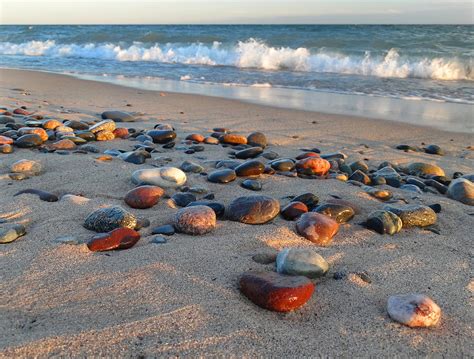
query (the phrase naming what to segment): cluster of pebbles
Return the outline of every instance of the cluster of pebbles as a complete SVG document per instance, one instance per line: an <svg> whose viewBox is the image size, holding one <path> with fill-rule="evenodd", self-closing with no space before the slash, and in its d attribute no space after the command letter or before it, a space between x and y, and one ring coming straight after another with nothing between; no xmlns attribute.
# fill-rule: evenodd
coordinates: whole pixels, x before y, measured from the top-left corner
<svg viewBox="0 0 474 359"><path fill-rule="evenodd" d="M203 193L202 188L186 186L188 175L204 176L207 181L228 186L240 178L239 185L250 191L263 192L262 177L277 175L315 180L334 179L355 186L381 202L380 207L369 214L363 223L367 228L381 234L394 235L408 227L436 228L437 217L441 210L441 205L397 204L390 188L398 188L421 195L426 192L448 197L470 206L474 205L474 174L456 173L450 179L438 165L417 162L402 166L395 163L383 162L376 168L372 168L364 161L349 162L344 152L322 153L316 148L304 148L296 158L283 158L269 149L266 136L258 131L245 136L234 133L225 128L214 128L208 137L193 132L178 143L176 130L169 124L158 124L150 131L117 126L123 122L134 122L134 115L119 111L107 111L101 114L101 120L91 122L70 120L62 121L33 114L25 108L18 108L11 111L4 107L0 112L0 153L7 154L25 148L63 155L73 153L96 153L102 161L116 158L138 165L144 164L157 151L181 151L188 154L205 151L206 146L220 146L227 149L229 158L212 162L212 171L206 172L206 165L185 160L179 168L167 166L137 169L129 179L136 186L124 195L124 206L109 206L90 213L84 220L84 227L97 233L86 243L89 250L95 252L132 248L142 238L138 230L149 225L149 221L138 218L130 211L124 208L145 209L154 207L166 193L173 193L171 198L179 209L174 217L174 221L152 229L153 243L166 243L166 237L177 232L192 235L204 235L213 231L218 220L227 220L254 225L266 224L279 215L287 221L295 221L295 232L314 244L314 248L285 248L275 256L254 256L255 261L266 264L276 262L275 271L254 271L243 273L239 280L240 291L255 304L270 310L282 312L294 310L305 304L314 295L314 279L322 277L328 272L329 264L315 249L319 246L330 246L339 231L339 226L352 220L360 212L357 205L340 198L333 198L321 203L315 193L305 193L292 197L282 206L277 199L261 194L251 194L236 198L226 205L216 200L213 193L198 199L198 195ZM435 302L422 294L407 294L388 297L387 310L391 318L410 327L426 327L435 325L440 321L441 310ZM42 164L29 160L19 160L11 166L9 176L16 181L42 174ZM0 243L9 243L26 234L26 228L19 224L4 224L0 225ZM109 141L117 138L133 141L133 151L107 150L102 153L93 141ZM58 195L37 189L27 188L14 195L35 194L43 201L54 202L59 200ZM423 150L441 156L444 152L434 144ZM399 145L399 149L411 150Z"/></svg>

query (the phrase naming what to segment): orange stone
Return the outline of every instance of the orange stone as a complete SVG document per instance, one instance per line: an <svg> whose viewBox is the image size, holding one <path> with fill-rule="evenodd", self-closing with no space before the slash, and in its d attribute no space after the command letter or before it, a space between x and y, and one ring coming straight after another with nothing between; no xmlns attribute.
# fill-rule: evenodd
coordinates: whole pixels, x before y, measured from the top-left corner
<svg viewBox="0 0 474 359"><path fill-rule="evenodd" d="M31 134L36 134L40 136L42 141L44 142L48 140L49 137L47 133L43 128L37 127L22 127L24 128L20 128L18 132L19 132L20 135Z"/></svg>
<svg viewBox="0 0 474 359"><path fill-rule="evenodd" d="M13 113L16 114L28 116L32 114L32 113L20 108L18 108L14 110Z"/></svg>
<svg viewBox="0 0 474 359"><path fill-rule="evenodd" d="M1 136L0 134L0 145L12 144L13 143L13 139L5 136Z"/></svg>
<svg viewBox="0 0 474 359"><path fill-rule="evenodd" d="M95 159L98 161L111 161L113 160L113 156L109 155L102 155L98 157Z"/></svg>
<svg viewBox="0 0 474 359"><path fill-rule="evenodd" d="M308 212L308 208L304 203L297 201L295 202L291 202L282 209L281 212L282 217L288 220L294 220L298 218L303 214Z"/></svg>
<svg viewBox="0 0 474 359"><path fill-rule="evenodd" d="M124 199L127 204L128 205L133 208L142 209L150 208L157 204L159 200L164 194L164 190L158 186L144 185L131 190L126 195Z"/></svg>
<svg viewBox="0 0 474 359"><path fill-rule="evenodd" d="M294 310L304 305L311 297L316 286L307 278L303 276L290 276L279 274L275 272L245 272L240 279L240 291L248 298L257 305L266 309L279 312L286 312Z"/></svg>
<svg viewBox="0 0 474 359"><path fill-rule="evenodd" d="M88 247L90 251L98 252L103 251L114 250L127 249L133 247L137 243L140 238L140 234L134 230L127 228L122 228L115 229L110 232L96 235L87 243L87 247Z"/></svg>
<svg viewBox="0 0 474 359"><path fill-rule="evenodd" d="M296 223L296 228L298 233L305 238L316 244L320 246L327 246L331 243L334 236L338 231L339 225L336 221L322 214L313 212L309 212L302 215L301 216Z"/></svg>
<svg viewBox="0 0 474 359"><path fill-rule="evenodd" d="M104 141L113 140L115 137L112 131L103 130L96 133L95 132L96 140L99 141Z"/></svg>
<svg viewBox="0 0 474 359"><path fill-rule="evenodd" d="M56 120L47 120L42 123L42 127L47 130L53 130L63 125L60 121Z"/></svg>
<svg viewBox="0 0 474 359"><path fill-rule="evenodd" d="M296 164L296 168L298 172L303 174L310 175L316 175L321 176L327 174L330 168L330 164L327 160L317 157L311 156L313 157L309 157L299 160Z"/></svg>
<svg viewBox="0 0 474 359"><path fill-rule="evenodd" d="M129 132L127 128L116 128L113 132L115 138L127 138L129 134Z"/></svg>
<svg viewBox="0 0 474 359"><path fill-rule="evenodd" d="M75 143L72 141L68 139L62 139L48 146L48 148L56 150L73 150L77 147Z"/></svg>
<svg viewBox="0 0 474 359"><path fill-rule="evenodd" d="M312 152L305 152L301 154L296 157L296 160L299 160L304 159L310 157L320 157L318 153Z"/></svg>
<svg viewBox="0 0 474 359"><path fill-rule="evenodd" d="M186 139L187 140L198 142L203 142L205 139L203 135L199 134L191 134L187 136Z"/></svg>
<svg viewBox="0 0 474 359"><path fill-rule="evenodd" d="M247 144L247 138L241 135L233 134L224 134L219 137L219 141L222 143L230 144L235 145L243 144Z"/></svg>

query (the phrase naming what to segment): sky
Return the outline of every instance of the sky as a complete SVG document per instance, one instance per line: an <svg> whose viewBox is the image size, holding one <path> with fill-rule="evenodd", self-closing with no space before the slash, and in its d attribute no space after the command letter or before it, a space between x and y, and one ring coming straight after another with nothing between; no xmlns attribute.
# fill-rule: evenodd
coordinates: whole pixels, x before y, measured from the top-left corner
<svg viewBox="0 0 474 359"><path fill-rule="evenodd" d="M216 23L275 24L287 23L296 24L300 23L311 24L382 24L386 23L405 24L474 24L474 0L263 0L86 0L0 0L0 24L212 24Z"/></svg>

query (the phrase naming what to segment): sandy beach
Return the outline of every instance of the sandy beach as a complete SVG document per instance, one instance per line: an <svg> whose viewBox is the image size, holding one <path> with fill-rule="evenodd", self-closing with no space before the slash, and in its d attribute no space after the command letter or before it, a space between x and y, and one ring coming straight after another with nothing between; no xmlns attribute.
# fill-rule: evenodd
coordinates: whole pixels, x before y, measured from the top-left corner
<svg viewBox="0 0 474 359"><path fill-rule="evenodd" d="M134 187L130 179L135 170L160 165L179 167L184 160L191 160L212 171L212 161L228 159L229 147L205 145L205 151L187 155L181 150L161 148L142 166L117 159L99 162L95 153L62 155L17 148L10 154L0 154L0 219L25 225L28 233L12 243L0 245L0 357L158 357L420 357L460 357L473 355L472 336L473 311L472 244L474 225L474 208L439 194L427 193L419 194L387 186L395 197L411 204L441 204L442 210L438 215L439 234L419 228L404 229L394 236L380 235L360 225L372 211L385 205L358 187L335 179L317 180L262 174L263 194L277 199L282 206L289 202L288 196L312 192L323 202L334 195L358 205L361 211L348 224L343 224L329 247L317 247L296 233L294 223L279 217L264 225L251 225L218 219L216 229L207 235L193 236L177 233L160 245L152 243L151 228L170 222L178 209L168 198L162 198L154 208L139 210L126 207L123 196ZM261 131L268 137L269 146L265 149L293 159L304 148L317 147L323 153L342 151L348 156L347 163L363 159L375 170L383 160L400 163L423 162L438 164L450 179L454 172L474 173L473 132L459 133L389 121L277 108L205 96L141 90L48 73L2 69L0 73L0 106L12 109L24 106L34 113L60 120L99 120L102 111L114 109L133 113L137 120L119 126L138 129L152 129L157 123L169 123L177 130L177 145L190 133L209 135L214 127L225 127L246 136L253 131ZM312 281L317 285L314 295L302 308L285 314L268 311L258 307L239 292L238 279L247 270L273 270L274 264L262 265L251 259L257 253L275 253L286 247L313 247L329 262L330 268L326 276ZM138 217L150 220L151 226L140 230L141 240L132 249L99 253L90 252L85 244L73 245L56 243L55 238L71 235L86 241L95 234L83 227L84 220L91 211L109 205L120 205ZM443 311L441 325L430 329L411 329L390 319L386 310L387 298L393 294L423 293L435 300ZM208 182L205 176L188 173L187 186L203 186L226 206L235 198L253 193L239 186L240 179L225 185ZM22 159L38 160L44 168L43 174L16 182L8 177L10 164ZM45 203L32 194L13 195L26 188L40 189L57 195L74 194L91 199L84 203L68 199ZM396 150L398 144L417 146L436 143L447 153L443 156ZM103 151L108 149L131 150L135 142L125 139L92 143ZM346 273L342 279L333 279L336 272ZM370 279L360 278L363 271Z"/></svg>

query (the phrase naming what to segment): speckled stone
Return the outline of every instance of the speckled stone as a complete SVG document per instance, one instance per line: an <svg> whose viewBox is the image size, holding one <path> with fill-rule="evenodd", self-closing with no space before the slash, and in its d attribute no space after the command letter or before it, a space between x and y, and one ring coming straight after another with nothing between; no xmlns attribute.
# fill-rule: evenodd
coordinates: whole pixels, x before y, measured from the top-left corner
<svg viewBox="0 0 474 359"><path fill-rule="evenodd" d="M424 227L432 225L436 223L437 217L436 213L430 207L422 205L413 204L397 207L399 206L387 205L382 208L399 216L403 224L403 227Z"/></svg>
<svg viewBox="0 0 474 359"><path fill-rule="evenodd" d="M303 214L296 223L296 227L298 234L299 234L310 241L320 246L327 246L331 243L333 238L339 229L339 224L332 219L322 214L313 212Z"/></svg>
<svg viewBox="0 0 474 359"><path fill-rule="evenodd" d="M442 312L440 307L430 298L421 294L407 294L405 295L398 295L390 296L387 303L387 311L390 317L394 320L409 327L432 327L437 325L440 321Z"/></svg>
<svg viewBox="0 0 474 359"><path fill-rule="evenodd" d="M278 201L270 197L259 195L257 196L250 196L235 198L230 204L227 211L227 216L230 220L248 224L262 224L268 222L277 216L280 210L280 206Z"/></svg>
<svg viewBox="0 0 474 359"><path fill-rule="evenodd" d="M276 261L276 268L278 273L292 275L301 275L310 278L317 278L325 275L329 268L328 264L324 258L311 248L286 248L279 252Z"/></svg>
<svg viewBox="0 0 474 359"><path fill-rule="evenodd" d="M211 232L216 226L216 216L213 210L207 206L200 205L196 206L187 207L183 208L178 211L175 216L175 222L174 227L180 232L192 235L202 235Z"/></svg>
<svg viewBox="0 0 474 359"><path fill-rule="evenodd" d="M122 208L118 206L108 207L99 209L89 214L86 218L84 223L84 227L91 230L101 233L111 231L117 228L124 227L134 229L137 224L137 220L135 216Z"/></svg>
<svg viewBox="0 0 474 359"><path fill-rule="evenodd" d="M1 224L0 227L0 243L8 243L12 242L16 240L20 237L26 234L26 230L24 226L20 224Z"/></svg>
<svg viewBox="0 0 474 359"><path fill-rule="evenodd" d="M381 234L387 234L392 235L397 233L401 230L403 225L401 219L395 214L389 211L383 210L377 210L370 213L367 220L366 225L368 229L371 229Z"/></svg>
<svg viewBox="0 0 474 359"><path fill-rule="evenodd" d="M448 197L463 203L467 205L474 206L474 183L465 178L458 178L453 180L449 186L447 193Z"/></svg>

